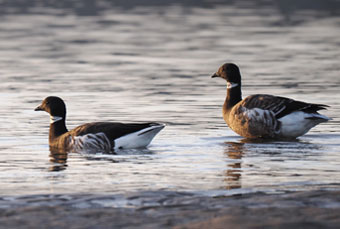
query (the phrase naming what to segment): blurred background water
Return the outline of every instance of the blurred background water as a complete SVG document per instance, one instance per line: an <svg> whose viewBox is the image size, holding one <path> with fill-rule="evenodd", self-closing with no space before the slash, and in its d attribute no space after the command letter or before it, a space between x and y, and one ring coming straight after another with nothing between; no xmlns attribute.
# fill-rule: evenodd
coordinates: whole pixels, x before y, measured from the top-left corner
<svg viewBox="0 0 340 229"><path fill-rule="evenodd" d="M340 95L340 1L334 0L285 1L281 0L245 1L220 0L212 1L109 1L105 0L67 1L38 1L0 0L0 122L0 194L5 195L101 193L123 193L131 191L156 190L191 191L210 195L216 193L234 194L262 191L267 193L317 189L340 189L340 135L339 131ZM209 78L223 62L233 62L239 64L243 78L243 96L258 93L274 94L314 103L324 103L331 106L329 110L320 112L332 118L330 122L320 125L296 141L249 142L236 135L224 123L221 112L226 90L224 81ZM163 122L168 125L154 140L148 149L120 152L116 155L90 154L50 155L48 144L49 116L45 113L32 111L48 95L60 96L65 100L68 110L67 123L69 130L85 122L98 121L113 121L130 122L151 121Z"/></svg>

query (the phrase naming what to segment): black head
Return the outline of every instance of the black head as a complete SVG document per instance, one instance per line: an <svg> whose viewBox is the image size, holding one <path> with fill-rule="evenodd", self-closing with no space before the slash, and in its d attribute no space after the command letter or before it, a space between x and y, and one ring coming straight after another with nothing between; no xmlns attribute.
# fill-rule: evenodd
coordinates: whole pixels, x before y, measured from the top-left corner
<svg viewBox="0 0 340 229"><path fill-rule="evenodd" d="M233 83L235 83L239 85L241 84L241 75L238 66L232 63L225 63L219 68L217 72L212 75L212 78L219 77L224 79L228 82Z"/></svg>
<svg viewBox="0 0 340 229"><path fill-rule="evenodd" d="M53 96L49 96L43 100L42 104L36 108L35 107L35 111L44 111L48 112L51 116L57 116L65 118L66 112L66 107L64 102L61 98Z"/></svg>

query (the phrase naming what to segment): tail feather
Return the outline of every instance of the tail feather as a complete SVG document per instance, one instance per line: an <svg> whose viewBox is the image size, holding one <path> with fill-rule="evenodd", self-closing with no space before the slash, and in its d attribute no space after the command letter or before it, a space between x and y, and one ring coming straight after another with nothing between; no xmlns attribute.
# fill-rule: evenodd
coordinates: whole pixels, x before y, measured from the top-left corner
<svg viewBox="0 0 340 229"><path fill-rule="evenodd" d="M149 125L149 127L143 129L123 136L114 140L114 148L117 149L141 148L145 147L151 143L152 139L166 126L163 124L154 124L154 123Z"/></svg>
<svg viewBox="0 0 340 229"><path fill-rule="evenodd" d="M152 131L160 130L164 128L166 126L163 124L154 123L150 125L150 127L143 129L140 133L139 131L138 136L140 136Z"/></svg>
<svg viewBox="0 0 340 229"><path fill-rule="evenodd" d="M305 118L305 119L314 120L320 122L326 122L332 119L324 115L320 114L316 112L313 113L308 113L310 114L306 117Z"/></svg>
<svg viewBox="0 0 340 229"><path fill-rule="evenodd" d="M309 106L307 106L301 109L301 111L303 111L309 113L314 113L320 110L328 109L326 108L330 106L323 104L309 104Z"/></svg>

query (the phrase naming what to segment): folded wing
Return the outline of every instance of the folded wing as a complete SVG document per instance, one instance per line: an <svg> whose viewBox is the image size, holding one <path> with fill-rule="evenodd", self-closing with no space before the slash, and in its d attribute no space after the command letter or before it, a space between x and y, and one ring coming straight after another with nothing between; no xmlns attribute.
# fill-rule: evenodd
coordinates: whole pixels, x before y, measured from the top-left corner
<svg viewBox="0 0 340 229"><path fill-rule="evenodd" d="M276 118L279 119L293 112L298 111L302 111L308 113L317 113L318 110L326 109L327 105L321 104L314 104L302 102L287 98L263 94L256 94L248 97L242 101L242 106L250 110L256 108L273 112Z"/></svg>

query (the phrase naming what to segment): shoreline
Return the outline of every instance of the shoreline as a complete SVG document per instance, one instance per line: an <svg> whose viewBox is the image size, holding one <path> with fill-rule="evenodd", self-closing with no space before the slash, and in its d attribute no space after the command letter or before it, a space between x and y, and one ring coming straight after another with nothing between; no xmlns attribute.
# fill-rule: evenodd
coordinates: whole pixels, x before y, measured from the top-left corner
<svg viewBox="0 0 340 229"><path fill-rule="evenodd" d="M0 197L0 228L178 228L227 228L279 228L337 228L340 224L340 191L329 191L324 190L318 191L293 192L282 194L265 194L261 193L229 196L209 197L183 192L157 191L137 192L125 194L109 195L105 194L101 195L84 194L74 195L30 195L10 198L9 196Z"/></svg>

